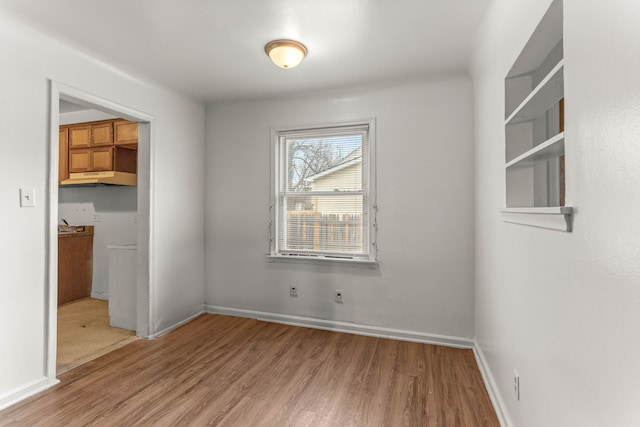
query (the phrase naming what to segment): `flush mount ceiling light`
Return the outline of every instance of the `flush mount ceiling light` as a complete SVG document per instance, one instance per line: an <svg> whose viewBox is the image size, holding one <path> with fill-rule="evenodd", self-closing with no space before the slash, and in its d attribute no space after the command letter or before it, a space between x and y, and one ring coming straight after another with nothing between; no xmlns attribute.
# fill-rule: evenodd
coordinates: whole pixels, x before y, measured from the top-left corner
<svg viewBox="0 0 640 427"><path fill-rule="evenodd" d="M274 40L265 45L265 51L275 65L282 68L292 68L298 65L307 53L307 48L302 44L293 40Z"/></svg>

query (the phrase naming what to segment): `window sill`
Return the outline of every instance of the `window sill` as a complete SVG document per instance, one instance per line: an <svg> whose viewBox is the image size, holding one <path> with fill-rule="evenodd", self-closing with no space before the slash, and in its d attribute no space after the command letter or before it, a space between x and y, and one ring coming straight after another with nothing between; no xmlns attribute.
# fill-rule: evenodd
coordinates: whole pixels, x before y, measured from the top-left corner
<svg viewBox="0 0 640 427"><path fill-rule="evenodd" d="M532 226L535 227L571 232L572 230L573 208L568 206L562 207L537 207L515 208L507 208L501 209L503 220L506 222Z"/></svg>
<svg viewBox="0 0 640 427"><path fill-rule="evenodd" d="M358 259L350 259L333 257L319 256L306 256L284 255L267 255L268 262L284 262L303 263L322 264L326 265L328 264L348 266L360 266L374 268L378 268L378 260Z"/></svg>

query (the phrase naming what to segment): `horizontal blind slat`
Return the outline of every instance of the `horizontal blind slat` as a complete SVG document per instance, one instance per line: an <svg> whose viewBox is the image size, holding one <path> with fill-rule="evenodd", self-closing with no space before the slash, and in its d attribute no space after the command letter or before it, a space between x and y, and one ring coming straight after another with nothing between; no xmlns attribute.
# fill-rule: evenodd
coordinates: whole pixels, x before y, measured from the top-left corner
<svg viewBox="0 0 640 427"><path fill-rule="evenodd" d="M364 244L368 231L365 199L368 191L367 170L368 143L367 126L349 126L326 129L313 129L279 132L278 208L279 216L278 221L277 250L280 254L311 253L338 256L366 256L369 246Z"/></svg>

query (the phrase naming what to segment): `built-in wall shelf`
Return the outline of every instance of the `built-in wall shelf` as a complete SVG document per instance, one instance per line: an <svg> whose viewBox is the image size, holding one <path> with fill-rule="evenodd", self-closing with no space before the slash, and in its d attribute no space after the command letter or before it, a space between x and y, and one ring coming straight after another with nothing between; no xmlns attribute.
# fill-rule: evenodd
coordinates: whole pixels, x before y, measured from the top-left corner
<svg viewBox="0 0 640 427"><path fill-rule="evenodd" d="M564 98L563 0L554 0L505 77L505 179L506 187L505 208L501 210L504 221L509 222L567 231L571 231L572 208L565 205L565 152L568 146L565 139Z"/></svg>
<svg viewBox="0 0 640 427"><path fill-rule="evenodd" d="M564 132L562 132L529 150L512 160L506 163L505 167L507 168L530 167L537 163L559 157L559 156L564 155Z"/></svg>
<svg viewBox="0 0 640 427"><path fill-rule="evenodd" d="M564 96L564 83L563 78L564 60L561 59L556 65L536 87L531 92L506 120L506 125L516 124L531 121L539 117L559 102Z"/></svg>
<svg viewBox="0 0 640 427"><path fill-rule="evenodd" d="M573 212L573 207L563 206L559 206L557 207L520 207L504 208L500 211L504 213L525 214L535 214L558 215L571 215Z"/></svg>
<svg viewBox="0 0 640 427"><path fill-rule="evenodd" d="M572 224L574 208L566 206L560 206L556 207L531 207L509 208L503 208L501 211L503 219L506 222L568 232L572 231Z"/></svg>

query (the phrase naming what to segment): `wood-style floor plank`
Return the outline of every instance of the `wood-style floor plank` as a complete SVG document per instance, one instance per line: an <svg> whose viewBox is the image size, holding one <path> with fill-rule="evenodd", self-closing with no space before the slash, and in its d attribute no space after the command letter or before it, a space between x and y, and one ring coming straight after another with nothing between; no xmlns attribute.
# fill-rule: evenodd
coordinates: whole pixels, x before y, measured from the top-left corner
<svg viewBox="0 0 640 427"><path fill-rule="evenodd" d="M61 375L61 384L0 412L0 426L319 426L499 426L471 350L452 348L318 330L221 315L205 315L155 340L139 340Z"/></svg>

